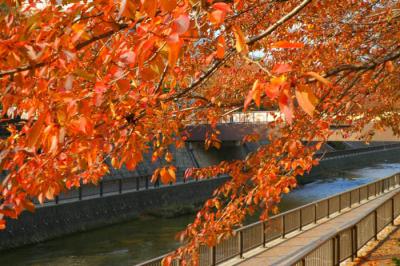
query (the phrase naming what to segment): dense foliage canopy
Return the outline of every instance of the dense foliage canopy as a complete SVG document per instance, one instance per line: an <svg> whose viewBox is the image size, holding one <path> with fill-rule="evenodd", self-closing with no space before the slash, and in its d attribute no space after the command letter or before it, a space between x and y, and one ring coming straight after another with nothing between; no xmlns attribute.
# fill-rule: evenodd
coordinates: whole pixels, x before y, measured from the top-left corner
<svg viewBox="0 0 400 266"><path fill-rule="evenodd" d="M358 132L368 124L376 129L389 128L399 135L399 112L400 2L396 0L322 0L230 0L223 1L201 0L62 0L22 1L6 0L0 7L0 82L1 122L9 124L10 137L0 140L0 169L8 173L1 185L0 225L5 228L5 217L17 218L24 209L33 210L32 198L51 199L64 190L79 186L83 183L96 183L108 170L107 160L117 169L124 164L131 170L143 159L142 154L151 150L154 160L162 158L171 163L171 144L181 148L187 136L185 127L195 122L209 123L214 129L219 119L235 111L261 108L279 110L284 115L265 127L270 133L270 144L263 146L242 161L224 162L215 166L187 171L187 177L205 178L228 173L232 178L214 193L180 237L185 244L175 256L187 254L196 262L196 250L200 244L212 245L231 235L234 228L240 226L245 216L261 209L261 219L266 219L271 212L275 212L282 193L286 193L296 186L296 176L305 174L316 162L313 156L330 134L330 124L350 124L344 133ZM175 167L168 163L154 173L153 181L159 178L166 183L175 180ZM220 145L217 130L211 130L206 141L207 147ZM21 128L11 122L13 117L22 117ZM257 140L257 135L250 135L245 140Z"/></svg>

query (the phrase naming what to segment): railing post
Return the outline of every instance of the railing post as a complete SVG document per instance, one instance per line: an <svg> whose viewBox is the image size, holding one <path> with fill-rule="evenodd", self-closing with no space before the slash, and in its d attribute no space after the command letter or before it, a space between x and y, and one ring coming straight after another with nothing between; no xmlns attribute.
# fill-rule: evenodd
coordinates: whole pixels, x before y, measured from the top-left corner
<svg viewBox="0 0 400 266"><path fill-rule="evenodd" d="M351 210L352 204L352 191L350 191L349 194L349 207Z"/></svg>
<svg viewBox="0 0 400 266"><path fill-rule="evenodd" d="M304 256L301 260L301 265L304 266L306 265L306 262Z"/></svg>
<svg viewBox="0 0 400 266"><path fill-rule="evenodd" d="M264 220L262 223L262 236L263 246L265 249L266 245L266 223Z"/></svg>
<svg viewBox="0 0 400 266"><path fill-rule="evenodd" d="M351 248L351 261L354 261L354 257L355 259L354 254L354 227L352 227L350 233L351 231L351 242L350 240Z"/></svg>
<svg viewBox="0 0 400 266"><path fill-rule="evenodd" d="M136 177L136 190L138 191L140 188L140 177Z"/></svg>
<svg viewBox="0 0 400 266"><path fill-rule="evenodd" d="M327 199L327 209L328 213L327 214L327 218L331 217L330 216L330 199Z"/></svg>
<svg viewBox="0 0 400 266"><path fill-rule="evenodd" d="M336 264L336 256L337 236L334 236L332 239L332 265L335 266Z"/></svg>
<svg viewBox="0 0 400 266"><path fill-rule="evenodd" d="M317 224L317 219L318 221L317 216L317 204L314 204L314 224Z"/></svg>
<svg viewBox="0 0 400 266"><path fill-rule="evenodd" d="M369 200L369 185L367 185L367 195L366 199Z"/></svg>
<svg viewBox="0 0 400 266"><path fill-rule="evenodd" d="M119 194L122 194L122 180L120 177L118 180L118 184Z"/></svg>
<svg viewBox="0 0 400 266"><path fill-rule="evenodd" d="M299 230L302 231L302 208L300 208L299 211Z"/></svg>
<svg viewBox="0 0 400 266"><path fill-rule="evenodd" d="M342 207L341 201L343 200L341 200L342 198L340 193L339 195L339 205L338 212L341 213Z"/></svg>
<svg viewBox="0 0 400 266"><path fill-rule="evenodd" d="M82 185L81 183L78 189L78 196L79 200L82 200Z"/></svg>
<svg viewBox="0 0 400 266"><path fill-rule="evenodd" d="M336 254L337 260L336 265L340 265L340 254L341 256L340 251L340 234L338 234L336 238L337 247L337 251Z"/></svg>
<svg viewBox="0 0 400 266"><path fill-rule="evenodd" d="M211 249L211 265L214 266L216 265L216 246L213 246Z"/></svg>
<svg viewBox="0 0 400 266"><path fill-rule="evenodd" d="M357 256L357 244L358 240L357 231L357 225L355 225L352 229L352 257L352 261L354 261L354 260Z"/></svg>
<svg viewBox="0 0 400 266"><path fill-rule="evenodd" d="M392 196L391 201L391 224L394 225L395 216L394 203L394 199Z"/></svg>
<svg viewBox="0 0 400 266"><path fill-rule="evenodd" d="M285 223L285 215L282 215L282 238L285 238L285 230L286 232Z"/></svg>
<svg viewBox="0 0 400 266"><path fill-rule="evenodd" d="M374 213L374 239L377 240L378 240L378 217L377 210L375 210Z"/></svg>
<svg viewBox="0 0 400 266"><path fill-rule="evenodd" d="M375 196L379 195L378 194L377 189L377 182L373 183L375 184Z"/></svg>
<svg viewBox="0 0 400 266"><path fill-rule="evenodd" d="M59 196L55 196L55 204L58 204L59 202Z"/></svg>
<svg viewBox="0 0 400 266"><path fill-rule="evenodd" d="M359 204L361 204L361 188L358 188Z"/></svg>
<svg viewBox="0 0 400 266"><path fill-rule="evenodd" d="M240 258L243 258L243 230L240 230L239 233L239 252Z"/></svg>
<svg viewBox="0 0 400 266"><path fill-rule="evenodd" d="M145 183L145 188L148 189L149 187L149 178L150 177L146 176Z"/></svg>
<svg viewBox="0 0 400 266"><path fill-rule="evenodd" d="M100 197L104 196L103 195L103 181L100 181L100 192L99 190L100 194Z"/></svg>

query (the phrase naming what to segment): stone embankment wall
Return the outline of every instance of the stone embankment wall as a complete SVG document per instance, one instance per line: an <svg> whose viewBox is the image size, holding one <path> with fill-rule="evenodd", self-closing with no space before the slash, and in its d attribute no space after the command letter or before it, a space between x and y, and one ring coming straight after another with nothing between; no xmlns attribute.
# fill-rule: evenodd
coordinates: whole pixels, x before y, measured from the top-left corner
<svg viewBox="0 0 400 266"><path fill-rule="evenodd" d="M335 171L339 172L347 169L356 167L374 164L378 161L379 162L383 162L386 160L392 161L397 159L400 163L400 146L388 146L386 149L366 151L363 149L356 149L353 153L345 154L340 154L341 152L336 156L325 158L321 160L319 165L313 168L310 174L306 178L305 183L308 179L312 179L316 176L322 176L332 174L336 174Z"/></svg>

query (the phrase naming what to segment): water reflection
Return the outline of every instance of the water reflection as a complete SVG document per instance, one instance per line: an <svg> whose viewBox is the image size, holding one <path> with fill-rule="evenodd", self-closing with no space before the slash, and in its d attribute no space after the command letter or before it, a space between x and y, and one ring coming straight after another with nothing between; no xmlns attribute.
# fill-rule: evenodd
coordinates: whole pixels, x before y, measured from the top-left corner
<svg viewBox="0 0 400 266"><path fill-rule="evenodd" d="M317 200L342 192L383 177L389 176L400 171L400 163L395 163L381 163L370 167L358 168L337 172L337 174L333 176L332 175L327 178L317 179L315 181L299 187L299 188L284 196L284 197L280 205L280 210L283 211L291 209Z"/></svg>

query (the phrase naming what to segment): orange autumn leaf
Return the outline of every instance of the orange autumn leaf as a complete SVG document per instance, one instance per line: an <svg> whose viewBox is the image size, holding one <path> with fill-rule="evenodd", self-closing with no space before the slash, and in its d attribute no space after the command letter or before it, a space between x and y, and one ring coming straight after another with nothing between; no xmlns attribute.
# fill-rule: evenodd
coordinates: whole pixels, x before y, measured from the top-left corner
<svg viewBox="0 0 400 266"><path fill-rule="evenodd" d="M270 82L268 83L264 86L265 92L268 97L272 99L274 99L279 96L281 89L288 83L286 82L287 78L283 75L280 76L271 78Z"/></svg>
<svg viewBox="0 0 400 266"><path fill-rule="evenodd" d="M4 230L6 227L6 225L5 220L0 220L0 230Z"/></svg>
<svg viewBox="0 0 400 266"><path fill-rule="evenodd" d="M260 107L261 101L261 87L259 83L259 80L256 80L253 85L252 92L253 90L252 97L257 107Z"/></svg>
<svg viewBox="0 0 400 266"><path fill-rule="evenodd" d="M232 12L232 10L229 4L222 2L217 2L212 5L212 8L219 10L220 10L226 13L231 12Z"/></svg>
<svg viewBox="0 0 400 266"><path fill-rule="evenodd" d="M224 58L226 46L225 39L223 36L219 36L217 39L217 47L216 56L219 60L220 59Z"/></svg>
<svg viewBox="0 0 400 266"><path fill-rule="evenodd" d="M295 93L297 101L302 109L309 115L312 117L314 113L315 108L318 102L317 98L311 89L307 86L303 86L296 89Z"/></svg>
<svg viewBox="0 0 400 266"><path fill-rule="evenodd" d="M244 102L244 111L246 111L253 98L253 95L254 91L252 90L250 90L247 95Z"/></svg>
<svg viewBox="0 0 400 266"><path fill-rule="evenodd" d="M189 15L181 15L178 17L173 21L172 30L180 35L184 34L189 28L190 24L190 20L188 16Z"/></svg>
<svg viewBox="0 0 400 266"><path fill-rule="evenodd" d="M171 175L170 174L170 170L165 167L163 167L160 171L160 179L163 184L168 184L173 179Z"/></svg>
<svg viewBox="0 0 400 266"><path fill-rule="evenodd" d="M180 51L182 46L182 43L179 37L178 33L174 33L170 35L167 40L168 48L168 62L170 67L174 67L178 60Z"/></svg>
<svg viewBox="0 0 400 266"><path fill-rule="evenodd" d="M232 29L234 33L236 42L235 43L235 47L238 53L247 53L248 49L245 36L239 26L233 26Z"/></svg>
<svg viewBox="0 0 400 266"><path fill-rule="evenodd" d="M27 137L26 144L28 147L33 148L36 146L42 133L42 129L43 130L45 125L44 123L46 114L44 113L42 113L32 127L29 132Z"/></svg>
<svg viewBox="0 0 400 266"><path fill-rule="evenodd" d="M175 9L177 5L177 1L175 0L160 0L161 9L165 12L169 12Z"/></svg>
<svg viewBox="0 0 400 266"><path fill-rule="evenodd" d="M288 90L287 89L281 92L278 100L279 102L279 108L281 112L282 113L283 113L288 124L292 124L293 122L293 104Z"/></svg>
<svg viewBox="0 0 400 266"><path fill-rule="evenodd" d="M386 69L389 73L392 73L395 69L393 62L394 61L387 61L385 65Z"/></svg>
<svg viewBox="0 0 400 266"><path fill-rule="evenodd" d="M272 70L272 73L276 74L277 75L278 75L288 72L292 71L292 66L290 64L284 63L277 63L279 64L275 64Z"/></svg>
<svg viewBox="0 0 400 266"><path fill-rule="evenodd" d="M157 6L158 0L146 0L144 1L142 6L144 10L150 17L154 17L156 13L157 9Z"/></svg>
<svg viewBox="0 0 400 266"><path fill-rule="evenodd" d="M176 171L175 167L172 167L172 166L168 168L168 173L170 177L170 181L168 182L176 182Z"/></svg>
<svg viewBox="0 0 400 266"><path fill-rule="evenodd" d="M25 209L31 212L34 212L35 210L35 206L32 202L28 200L24 200L23 202L22 200L22 204Z"/></svg>
<svg viewBox="0 0 400 266"><path fill-rule="evenodd" d="M262 89L258 79L253 84L252 88L249 92L245 100L244 105L244 111L246 111L248 106L253 99L257 107L260 107L261 101L261 91Z"/></svg>
<svg viewBox="0 0 400 266"><path fill-rule="evenodd" d="M214 25L219 25L224 22L226 15L226 13L220 10L215 10L210 13L210 19L211 23L216 24Z"/></svg>

